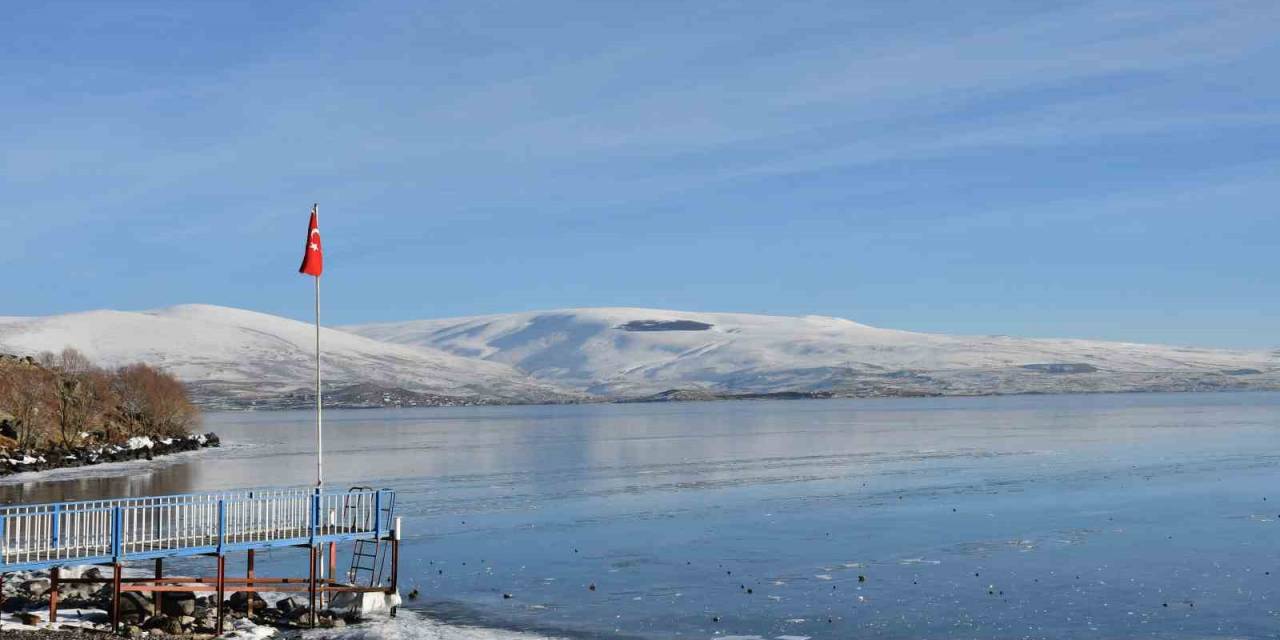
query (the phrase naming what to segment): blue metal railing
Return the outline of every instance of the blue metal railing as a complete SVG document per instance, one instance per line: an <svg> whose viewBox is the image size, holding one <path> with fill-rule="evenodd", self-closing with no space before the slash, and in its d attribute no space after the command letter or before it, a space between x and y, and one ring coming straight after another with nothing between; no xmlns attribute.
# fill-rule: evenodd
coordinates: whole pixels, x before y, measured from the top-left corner
<svg viewBox="0 0 1280 640"><path fill-rule="evenodd" d="M391 490L324 492L302 488L288 488L84 501L0 507L0 571L48 566L70 562L91 563L233 551L242 549L309 544L329 541L380 538L387 532L387 520L381 505L394 503L381 495Z"/></svg>

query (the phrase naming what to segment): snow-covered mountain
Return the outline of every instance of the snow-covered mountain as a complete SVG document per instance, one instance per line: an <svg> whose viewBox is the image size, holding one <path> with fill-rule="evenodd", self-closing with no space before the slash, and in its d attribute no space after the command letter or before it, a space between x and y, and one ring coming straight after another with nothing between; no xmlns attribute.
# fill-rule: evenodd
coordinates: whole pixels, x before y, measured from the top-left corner
<svg viewBox="0 0 1280 640"><path fill-rule="evenodd" d="M0 353L30 354L76 347L101 366L116 366L137 361L158 365L189 383L198 398L207 402L269 401L312 393L314 386L314 327L308 323L239 309L204 305L184 305L154 311L134 312L103 310L47 317L0 317ZM370 388L480 400L535 402L564 399L567 395L553 386L539 382L505 364L455 356L433 348L386 343L345 332L327 329L322 332L324 374L327 388L337 389L350 385L364 385L361 391L367 394Z"/></svg>
<svg viewBox="0 0 1280 640"><path fill-rule="evenodd" d="M563 310L358 326L322 332L325 378L330 397L343 404L433 404L466 401L549 402L581 399L584 394L604 398L702 398L722 395L790 392L852 396L1154 390L1280 389L1280 355L1263 351L1233 351L1080 340L1027 339L998 336L948 336L881 329L830 317L788 317L621 308ZM186 305L147 312L97 311L46 317L0 317L0 353L31 354L74 346L105 367L140 361L159 365L183 379L206 405L304 406L312 390L313 327L307 323L250 311L205 305Z"/></svg>
<svg viewBox="0 0 1280 640"><path fill-rule="evenodd" d="M833 317L787 317L725 313L700 313L638 308L565 309L561 310L356 326L344 329L386 342L437 348L459 355L509 365L538 379L600 395L630 398L672 389L696 389L717 393L828 392L837 395L883 395L1280 388L1280 358L1273 352L1220 350L1068 339L1031 339L1000 336L954 336L881 329Z"/></svg>

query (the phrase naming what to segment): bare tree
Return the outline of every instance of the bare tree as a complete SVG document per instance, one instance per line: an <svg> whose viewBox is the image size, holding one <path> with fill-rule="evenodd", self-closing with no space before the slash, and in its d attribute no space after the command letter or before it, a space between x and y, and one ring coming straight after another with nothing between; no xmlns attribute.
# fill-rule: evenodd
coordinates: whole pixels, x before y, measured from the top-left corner
<svg viewBox="0 0 1280 640"><path fill-rule="evenodd" d="M120 412L130 435L144 435L176 436L187 434L199 421L199 410L191 403L184 386L173 376L145 364L139 363L123 367L116 371L112 386L118 399Z"/></svg>
<svg viewBox="0 0 1280 640"><path fill-rule="evenodd" d="M173 376L146 364L134 364L109 372L98 368L81 352L68 347L58 354L46 352L34 358L0 358L0 410L12 426L15 443L24 448L47 446L55 442L70 446L78 444L82 433L102 428L110 440L119 440L132 435L163 436L185 435L199 423L199 411L191 402L183 385Z"/></svg>
<svg viewBox="0 0 1280 640"><path fill-rule="evenodd" d="M0 368L0 409L11 415L17 443L21 447L33 447L44 441L52 430L53 419L56 413L57 402L52 391L54 380L52 373L40 367L28 365L14 365Z"/></svg>
<svg viewBox="0 0 1280 640"><path fill-rule="evenodd" d="M70 362L71 368L61 376L57 383L57 412L56 423L61 441L64 445L72 445L78 442L81 434L105 422L111 408L115 403L115 396L109 375L93 366L86 359L82 362Z"/></svg>
<svg viewBox="0 0 1280 640"><path fill-rule="evenodd" d="M54 366L59 369L65 374L82 374L95 370L96 368L93 362L85 355L77 349L70 347L66 347L58 355Z"/></svg>

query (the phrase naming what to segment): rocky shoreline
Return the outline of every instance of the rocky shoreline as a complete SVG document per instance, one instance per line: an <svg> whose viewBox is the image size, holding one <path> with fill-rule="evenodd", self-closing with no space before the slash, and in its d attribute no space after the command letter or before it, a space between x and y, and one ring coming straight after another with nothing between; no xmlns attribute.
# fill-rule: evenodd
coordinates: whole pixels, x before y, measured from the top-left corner
<svg viewBox="0 0 1280 640"><path fill-rule="evenodd" d="M70 640L77 637L101 637L110 632L108 612L112 595L110 581L99 584L64 584L60 586L58 623L48 622L50 576L46 570L7 574L1 587L4 602L0 606L0 638L19 633L62 640ZM120 598L122 632L125 637L214 637L217 624L217 605L212 596L185 591L164 592L158 608L150 594L126 590ZM257 594L234 592L224 602L223 637L250 640L294 635L309 626L310 610L305 596L283 596L271 603ZM361 615L358 606L343 609L336 603L334 608L316 611L320 628L337 629L358 621ZM60 577L102 579L103 573L97 566L62 567Z"/></svg>
<svg viewBox="0 0 1280 640"><path fill-rule="evenodd" d="M0 477L21 473L81 467L105 463L139 460L151 460L155 457L221 446L220 439L215 433L167 438L134 437L121 444L88 445L75 447L58 446L41 449L0 449Z"/></svg>

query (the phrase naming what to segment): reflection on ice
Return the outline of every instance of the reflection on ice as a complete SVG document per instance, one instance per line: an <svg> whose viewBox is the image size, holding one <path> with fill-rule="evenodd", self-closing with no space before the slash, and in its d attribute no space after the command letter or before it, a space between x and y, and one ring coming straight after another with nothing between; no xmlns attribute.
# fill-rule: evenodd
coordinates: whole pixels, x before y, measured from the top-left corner
<svg viewBox="0 0 1280 640"><path fill-rule="evenodd" d="M1280 521L1280 498L1267 492L1280 484L1280 393L755 402L332 412L326 436L326 471L332 485L372 484L397 488L409 537L402 548L402 582L422 589L397 620L343 631L348 638L514 638L941 637L1256 636L1272 633L1270 596L1280 580L1271 525ZM163 493L308 482L311 422L304 412L211 415L207 427L246 447L216 460L197 458L100 483L66 478L31 486L0 486L4 498L60 499L71 493ZM282 567L295 560L284 550L259 562Z"/></svg>

